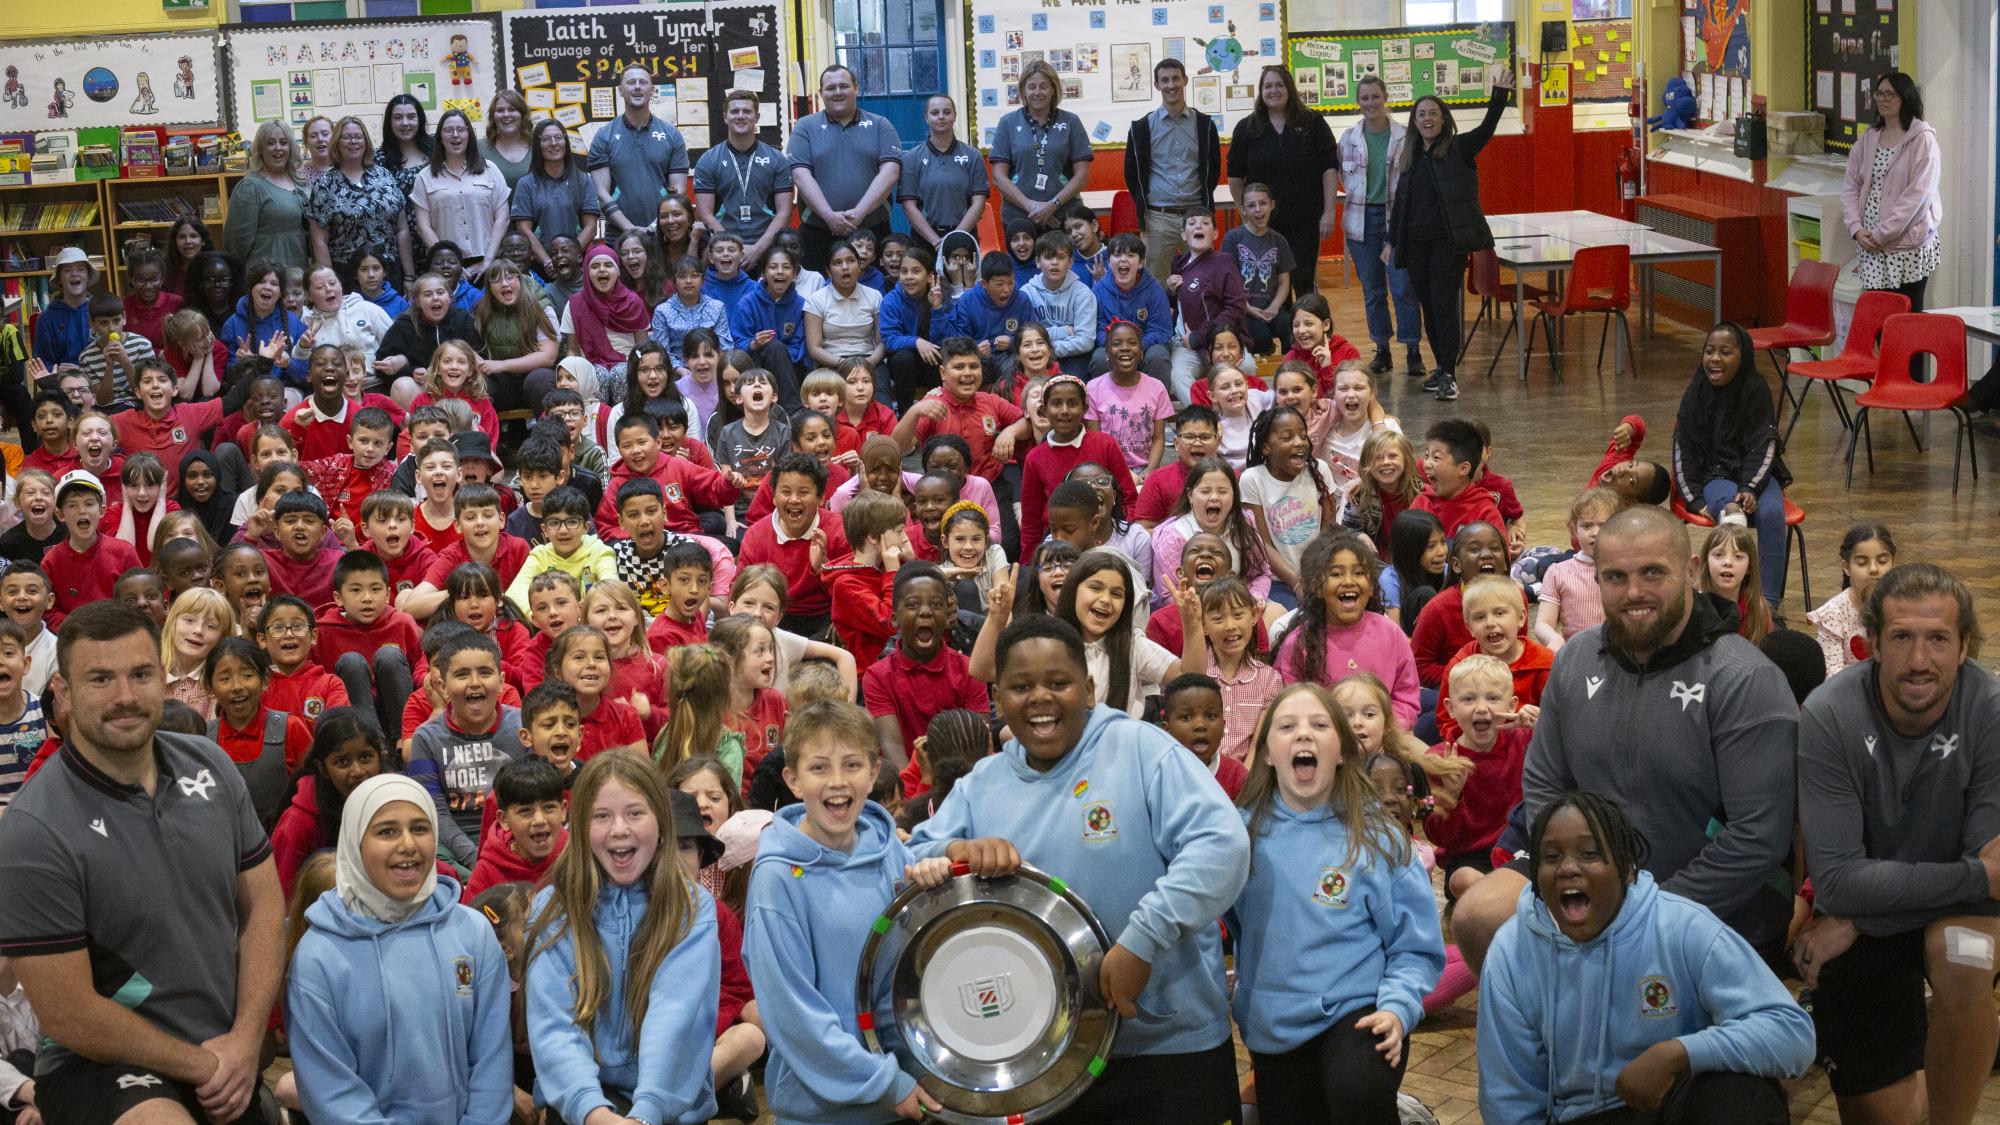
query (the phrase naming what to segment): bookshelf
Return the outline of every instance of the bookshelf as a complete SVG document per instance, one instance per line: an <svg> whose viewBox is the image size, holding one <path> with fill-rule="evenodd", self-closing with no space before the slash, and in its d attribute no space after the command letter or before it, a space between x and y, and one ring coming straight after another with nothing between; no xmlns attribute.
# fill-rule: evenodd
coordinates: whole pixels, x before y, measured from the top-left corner
<svg viewBox="0 0 2000 1125"><path fill-rule="evenodd" d="M244 175L241 171L165 177L158 176L0 186L0 311L23 325L46 302L49 278L47 262L65 245L82 246L112 292L123 292L125 281L122 266L127 245L134 239L149 237L159 246L179 214L199 218L219 244L226 219L229 192Z"/></svg>

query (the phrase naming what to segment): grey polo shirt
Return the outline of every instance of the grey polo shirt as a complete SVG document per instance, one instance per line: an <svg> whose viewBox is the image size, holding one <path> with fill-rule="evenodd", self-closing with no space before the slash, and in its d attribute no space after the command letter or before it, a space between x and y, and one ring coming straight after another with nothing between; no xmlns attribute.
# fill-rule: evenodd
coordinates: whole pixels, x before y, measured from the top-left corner
<svg viewBox="0 0 2000 1125"><path fill-rule="evenodd" d="M238 769L212 740L161 731L154 736L159 778L153 795L111 779L72 748L60 751L14 799L0 825L0 956L19 957L87 952L97 992L180 1040L198 1044L227 1032L234 1024L237 987L238 876L265 861L272 853ZM45 1075L75 1056L56 1043L39 1055L36 1072Z"/></svg>
<svg viewBox="0 0 2000 1125"><path fill-rule="evenodd" d="M657 203L667 192L670 175L689 172L688 147L675 125L649 115L647 123L635 129L620 116L600 127L588 148L588 171L610 168L614 199L605 201L608 210L612 204L634 225L644 226L654 220Z"/></svg>
<svg viewBox="0 0 2000 1125"><path fill-rule="evenodd" d="M722 227L751 244L763 236L775 216L775 202L779 192L790 192L793 187L790 165L785 155L759 140L747 154L739 151L725 141L708 149L696 163L693 173L693 192L714 194L714 212Z"/></svg>
<svg viewBox="0 0 2000 1125"><path fill-rule="evenodd" d="M804 168L811 173L828 205L842 211L859 203L883 164L901 164L900 140L891 122L877 114L861 111L845 125L830 120L824 112L814 113L797 122L785 150L792 169ZM888 198L866 216L863 226L874 226L888 222ZM801 201L802 221L824 228L828 224Z"/></svg>
<svg viewBox="0 0 2000 1125"><path fill-rule="evenodd" d="M1093 156L1090 140L1079 117L1067 110L1058 110L1053 120L1045 125L1031 119L1025 109L1017 109L1000 118L989 153L990 160L1009 164L1008 176L1026 197L1039 203L1053 198L1069 180L1072 163L1091 160ZM1026 216L1024 211L1007 202L1003 206L1003 222Z"/></svg>
<svg viewBox="0 0 2000 1125"><path fill-rule="evenodd" d="M1201 203L1197 169L1199 143L1195 111L1186 105L1178 118L1170 117L1163 105L1148 115L1150 130L1152 167L1147 202L1150 207L1176 208Z"/></svg>
<svg viewBox="0 0 2000 1125"><path fill-rule="evenodd" d="M993 190L991 172L982 154L966 143L955 139L949 150L939 153L927 138L903 152L899 193L901 197L918 200L923 216L941 235L958 226L964 217L974 196L990 196Z"/></svg>
<svg viewBox="0 0 2000 1125"><path fill-rule="evenodd" d="M580 232L582 214L602 215L594 181L580 169L572 168L567 178L560 180L549 178L538 168L521 177L514 188L510 216L512 220L530 220L537 236L543 243L559 235L577 236Z"/></svg>

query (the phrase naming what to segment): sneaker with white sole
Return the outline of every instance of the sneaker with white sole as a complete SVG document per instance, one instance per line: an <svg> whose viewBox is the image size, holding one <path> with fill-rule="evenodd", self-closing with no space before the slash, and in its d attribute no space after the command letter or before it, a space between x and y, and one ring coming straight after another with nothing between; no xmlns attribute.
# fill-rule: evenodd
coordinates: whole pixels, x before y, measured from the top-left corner
<svg viewBox="0 0 2000 1125"><path fill-rule="evenodd" d="M1437 400L1447 402L1456 400L1459 396L1458 386L1454 375L1446 372L1438 374L1436 381L1437 385L1434 393Z"/></svg>
<svg viewBox="0 0 2000 1125"><path fill-rule="evenodd" d="M1398 1125L1440 1125L1439 1120L1431 1110L1418 1099L1409 1093L1399 1093L1397 1099Z"/></svg>
<svg viewBox="0 0 2000 1125"><path fill-rule="evenodd" d="M1424 391L1435 394L1439 388L1441 379L1447 373L1440 371L1431 373L1422 385Z"/></svg>

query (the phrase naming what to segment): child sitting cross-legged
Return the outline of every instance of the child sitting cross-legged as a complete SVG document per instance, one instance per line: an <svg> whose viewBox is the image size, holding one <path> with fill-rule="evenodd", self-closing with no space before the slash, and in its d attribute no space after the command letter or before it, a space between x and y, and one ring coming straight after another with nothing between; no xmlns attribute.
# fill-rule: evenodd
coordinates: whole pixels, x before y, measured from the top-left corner
<svg viewBox="0 0 2000 1125"><path fill-rule="evenodd" d="M919 862L901 841L888 810L868 800L881 768L869 715L849 702L823 701L802 708L785 726L785 779L801 802L781 809L763 839L750 887L743 948L772 1049L766 1085L773 1112L784 1119L826 1122L878 1122L888 1117L915 1117L942 1107L889 1055L869 1051L854 1028L853 1012L871 1010L874 998L855 996L852 968L870 932L869 922L907 882L934 887L948 878L950 863L940 858Z"/></svg>
<svg viewBox="0 0 2000 1125"><path fill-rule="evenodd" d="M1480 982L1478 1045L1481 1116L1497 1125L1552 1121L1645 1121L1674 1125L1727 1121L1747 1125L1781 1125L1789 1120L1784 1080L1801 1077L1815 1059L1814 1024L1751 946L1704 907L1661 888L1640 864L1646 842L1617 804L1597 794L1570 792L1557 797L1534 818L1527 833L1531 884L1521 892L1512 924L1502 928L1486 955ZM1638 1017L1617 1017L1595 998L1629 996Z"/></svg>
<svg viewBox="0 0 2000 1125"><path fill-rule="evenodd" d="M422 636L413 619L390 604L387 567L372 552L357 550L343 554L334 568L332 604L321 608L313 659L340 678L353 705L374 711L383 730L400 729L399 721L414 684L411 654L419 651ZM293 493L280 502L281 508L293 498Z"/></svg>

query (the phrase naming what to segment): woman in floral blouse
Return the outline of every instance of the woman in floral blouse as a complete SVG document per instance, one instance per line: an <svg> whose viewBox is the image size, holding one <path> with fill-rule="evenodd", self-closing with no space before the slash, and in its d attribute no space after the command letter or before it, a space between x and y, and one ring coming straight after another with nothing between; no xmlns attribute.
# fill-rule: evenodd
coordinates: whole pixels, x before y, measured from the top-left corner
<svg viewBox="0 0 2000 1125"><path fill-rule="evenodd" d="M365 250L401 274L388 280L400 288L403 277L414 276L413 242L406 218L406 198L393 173L375 162L372 144L363 123L350 115L341 119L335 129L335 167L317 181L305 208L316 265L325 266L352 261Z"/></svg>

